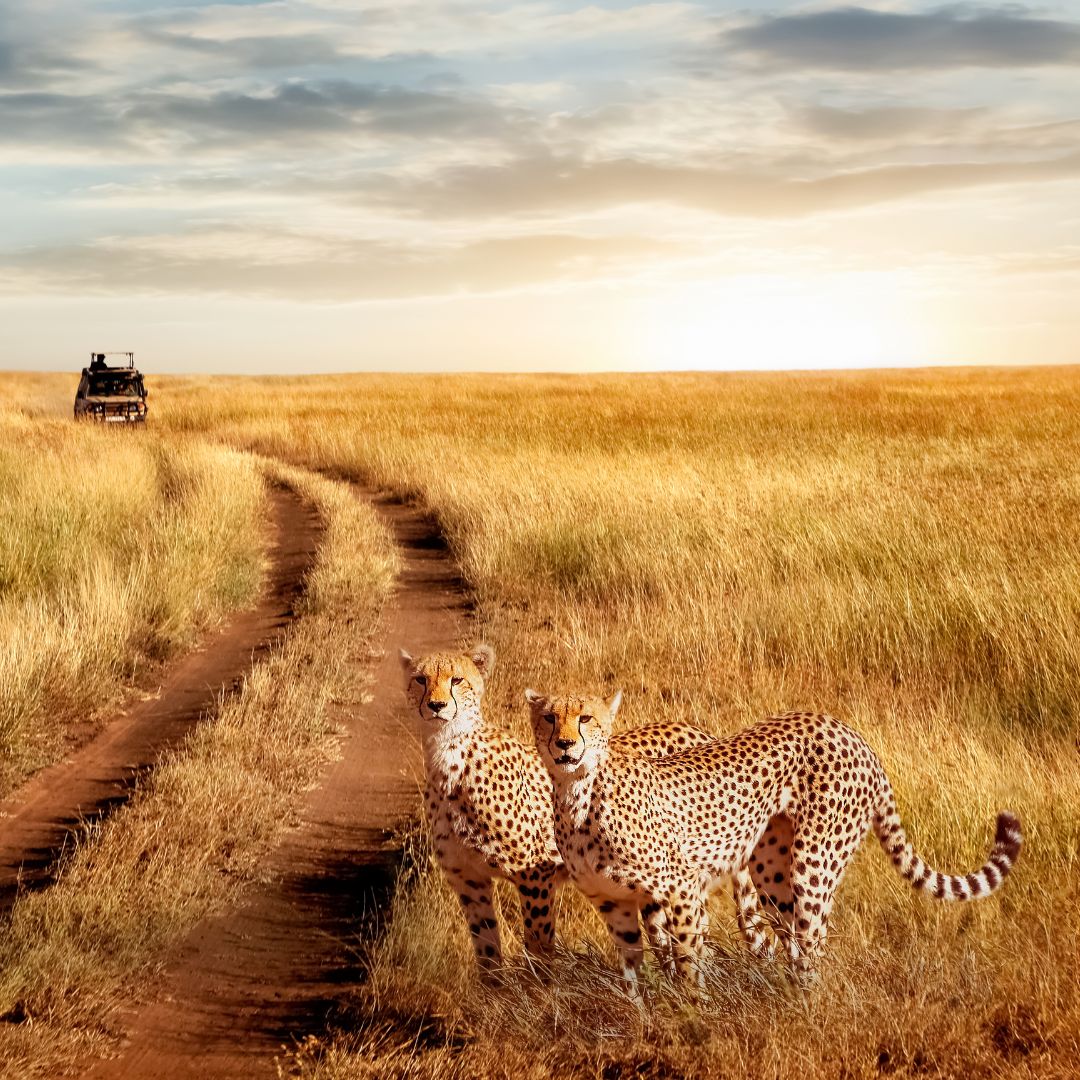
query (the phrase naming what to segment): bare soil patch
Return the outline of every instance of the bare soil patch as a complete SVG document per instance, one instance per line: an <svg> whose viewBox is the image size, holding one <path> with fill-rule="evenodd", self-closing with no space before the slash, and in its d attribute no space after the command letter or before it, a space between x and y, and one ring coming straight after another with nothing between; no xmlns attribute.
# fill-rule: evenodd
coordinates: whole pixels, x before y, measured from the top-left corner
<svg viewBox="0 0 1080 1080"><path fill-rule="evenodd" d="M126 1017L126 1045L120 1057L99 1064L87 1074L94 1079L277 1076L275 1057L310 1033L323 1031L344 987L363 979L357 947L383 908L399 858L394 829L416 810L421 765L415 723L406 711L400 685L399 646L422 652L460 639L469 607L463 586L434 524L420 510L357 484L357 496L370 499L392 531L400 550L402 568L377 638L381 652L369 702L341 704L339 719L344 729L340 755L306 799L296 826L268 857L262 881L249 889L239 909L204 921L186 941L181 956L166 975L156 1000Z"/></svg>
<svg viewBox="0 0 1080 1080"><path fill-rule="evenodd" d="M134 701L93 738L63 761L40 772L0 805L0 911L8 910L21 890L42 888L52 882L58 859L73 835L127 799L138 782L169 748L176 746L194 726L246 674L257 659L276 644L295 615L296 602L302 594L304 577L313 563L323 526L316 512L288 488L274 488L271 494L270 574L257 606L236 614L189 653L162 668L160 683L153 695Z"/></svg>

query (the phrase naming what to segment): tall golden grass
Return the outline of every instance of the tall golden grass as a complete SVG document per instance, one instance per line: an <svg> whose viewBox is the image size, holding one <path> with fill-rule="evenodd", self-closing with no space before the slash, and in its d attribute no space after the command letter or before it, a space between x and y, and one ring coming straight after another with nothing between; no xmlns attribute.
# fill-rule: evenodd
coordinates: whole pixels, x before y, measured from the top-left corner
<svg viewBox="0 0 1080 1080"><path fill-rule="evenodd" d="M283 643L255 667L240 689L159 765L131 802L85 834L66 859L57 882L47 890L22 896L0 928L0 1078L70 1075L115 1047L118 1035L117 1012L159 967L180 939L204 915L227 904L259 871L259 861L335 749L335 708L366 693L364 665L354 662L370 648L381 606L393 582L397 555L374 513L345 486L275 462L250 461L259 474L291 486L320 510L326 530L299 614Z"/></svg>
<svg viewBox="0 0 1080 1080"><path fill-rule="evenodd" d="M709 997L697 1002L655 984L646 1018L620 995L601 926L569 888L561 904L562 951L551 988L511 973L497 992L475 986L463 923L418 831L408 872L371 954L368 984L342 1001L336 1031L307 1041L283 1067L302 1076L1007 1076L1070 1077L1080 1073L1080 877L1080 758L1075 693L1080 653L1080 470L1080 372L1062 369L791 376L539 377L363 377L281 380L155 380L150 431L120 445L149 446L252 466L232 451L255 449L299 465L370 478L432 508L475 593L482 627L501 657L486 701L490 717L526 733L521 688L624 687L626 722L682 718L723 734L776 710L810 705L834 712L867 734L891 773L913 840L942 869L965 869L982 858L998 806L1019 810L1028 838L1017 870L993 900L949 907L915 897L868 844L842 886L820 992L794 995L780 971L758 968L741 955L727 903L717 902ZM256 674L238 710L203 728L136 803L80 849L56 888L22 901L4 935L0 964L0 1015L30 1019L0 1028L0 1058L12 1075L49 1070L103 1039L121 985L229 890L219 868L254 857L286 800L313 776L328 739L323 716L302 711L340 685L345 612L379 602L389 584L385 542L371 520L354 519L339 537L324 609L273 670ZM51 416L67 413L70 380L39 378L0 384L0 402L20 444L54 437ZM100 456L119 444L101 432L54 428ZM32 520L32 498L10 520ZM117 512L138 523L140 502Z"/></svg>
<svg viewBox="0 0 1080 1080"><path fill-rule="evenodd" d="M1061 369L816 375L585 377L362 377L298 380L177 380L160 394L158 422L176 433L202 433L302 465L367 477L432 508L476 596L483 630L501 657L486 703L490 717L525 732L521 688L625 688L627 723L682 719L724 734L775 711L808 706L832 711L864 733L886 763L915 843L941 868L963 870L982 860L998 806L1018 810L1029 838L1019 866L997 898L969 906L935 905L910 893L875 850L863 851L841 888L822 990L806 999L791 995L781 974L754 969L731 942L730 914L717 912L712 995L702 1004L660 991L647 1023L613 989L600 925L567 890L561 926L568 953L551 990L511 979L502 992L484 993L472 983L462 921L420 842L413 873L394 905L366 987L345 1010L340 1036L309 1042L293 1061L298 1073L317 1076L796 1075L1069 1076L1080 1072L1080 982L1075 963L1080 932L1080 755L1077 750L1080 649L1080 372Z"/></svg>
<svg viewBox="0 0 1080 1080"><path fill-rule="evenodd" d="M84 731L144 669L183 647L227 611L252 601L263 575L263 482L249 457L215 446L147 431L116 431L66 420L34 418L16 404L18 380L4 380L6 404L0 406L0 797L25 775L61 754L74 730ZM25 400L36 408L40 396L29 392Z"/></svg>

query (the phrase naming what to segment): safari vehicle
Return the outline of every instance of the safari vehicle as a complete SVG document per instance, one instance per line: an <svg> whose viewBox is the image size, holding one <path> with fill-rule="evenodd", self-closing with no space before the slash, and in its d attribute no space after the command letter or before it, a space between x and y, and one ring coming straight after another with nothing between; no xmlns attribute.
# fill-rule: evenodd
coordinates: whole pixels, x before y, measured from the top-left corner
<svg viewBox="0 0 1080 1080"><path fill-rule="evenodd" d="M91 353L91 364L83 369L74 404L74 418L110 423L142 423L146 421L147 409L146 401L147 395L142 374L135 368L133 352L115 353ZM107 357L124 357L121 363L111 366L107 363Z"/></svg>

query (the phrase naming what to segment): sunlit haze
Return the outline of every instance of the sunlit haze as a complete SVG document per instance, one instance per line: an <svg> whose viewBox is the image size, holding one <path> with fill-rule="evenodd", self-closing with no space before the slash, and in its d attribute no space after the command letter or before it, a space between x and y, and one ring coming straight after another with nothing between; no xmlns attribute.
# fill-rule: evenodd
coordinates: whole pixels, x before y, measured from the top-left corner
<svg viewBox="0 0 1080 1080"><path fill-rule="evenodd" d="M541 0L519 3L335 0L161 4L137 0L0 2L0 367L73 369L90 349L132 349L148 371L745 369L1080 362L1080 0L1047 5L715 3Z"/></svg>

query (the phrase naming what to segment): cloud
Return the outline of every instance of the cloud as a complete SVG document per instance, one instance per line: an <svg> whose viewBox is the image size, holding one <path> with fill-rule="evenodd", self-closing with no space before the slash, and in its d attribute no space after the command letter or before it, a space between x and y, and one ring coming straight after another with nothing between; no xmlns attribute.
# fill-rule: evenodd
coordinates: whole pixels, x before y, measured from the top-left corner
<svg viewBox="0 0 1080 1080"><path fill-rule="evenodd" d="M983 107L951 108L900 106L853 109L811 105L791 107L790 114L798 129L813 138L818 152L843 153L847 169L879 163L884 157L894 163L907 159L923 164L928 153L954 162L985 163L999 165L1010 161L1034 163L1033 158L1045 162L1074 153L1080 144L1080 119L1021 124L1010 123L1010 111Z"/></svg>
<svg viewBox="0 0 1080 1080"><path fill-rule="evenodd" d="M457 59L481 56L488 61L534 59L537 54L588 43L634 48L662 41L675 45L689 34L703 35L709 31L697 4L680 2L567 4L561 0L527 0L521 3L494 3L469 0L435 3L430 0L399 0L358 3L353 0L298 0L247 5L206 4L194 6L156 5L123 21L132 32L146 35L146 43L168 48L213 49L217 44L226 52L234 42L250 41L256 33L262 50L271 36L299 42L301 56L305 39L318 37L317 50L329 44L343 55L373 59L429 55Z"/></svg>
<svg viewBox="0 0 1080 1080"><path fill-rule="evenodd" d="M679 251L675 245L633 237L587 237L569 234L533 235L500 238L452 246L395 245L366 240L346 240L237 226L209 228L184 234L134 238L105 238L95 243L59 245L0 255L0 293L53 292L135 295L227 295L339 302L501 292L521 288L626 275L645 261Z"/></svg>
<svg viewBox="0 0 1080 1080"><path fill-rule="evenodd" d="M144 44L195 55L219 62L226 60L245 69L274 68L298 69L314 65L328 65L342 62L346 57L331 36L313 33L285 35L244 36L222 39L192 34L186 34L149 25L138 26L138 36Z"/></svg>
<svg viewBox="0 0 1080 1080"><path fill-rule="evenodd" d="M841 141L890 141L913 136L937 138L955 136L970 129L986 118L988 110L984 108L933 108L913 106L891 106L862 109L850 109L820 106L806 106L795 110L796 119L804 129L814 134Z"/></svg>
<svg viewBox="0 0 1080 1080"><path fill-rule="evenodd" d="M242 152L244 148L277 143L290 150L295 146L334 142L338 149L352 148L352 141L368 136L436 140L474 139L513 142L521 139L530 122L527 112L466 95L339 80L313 82L294 80L261 92L222 91L208 96L174 91L136 90L124 95L39 93L0 93L0 143L34 145L53 151L90 146L133 153L139 147L150 157L171 149Z"/></svg>
<svg viewBox="0 0 1080 1080"><path fill-rule="evenodd" d="M722 34L723 48L769 66L852 71L932 69L963 67L1029 67L1080 63L1080 24L1031 16L1023 7L985 8L964 6L943 8L925 13L904 13L851 7L763 18Z"/></svg>
<svg viewBox="0 0 1080 1080"><path fill-rule="evenodd" d="M23 42L0 39L0 87L17 88L39 87L59 77L84 73L91 70L91 65L74 57L54 50Z"/></svg>
<svg viewBox="0 0 1080 1080"><path fill-rule="evenodd" d="M37 91L0 93L0 144L43 146L68 150L115 149L128 146L126 126L122 118L114 113L104 100L93 96Z"/></svg>
<svg viewBox="0 0 1080 1080"><path fill-rule="evenodd" d="M794 179L766 168L719 168L665 164L625 158L595 162L563 157L523 158L504 166L470 166L448 169L424 180L383 177L357 193L358 200L381 200L406 213L467 218L497 215L556 215L637 203L670 203L718 215L776 218L842 211L917 195L989 185L1039 182L1080 177L1080 153L1043 160L946 164L889 165L838 172L807 179Z"/></svg>
<svg viewBox="0 0 1080 1080"><path fill-rule="evenodd" d="M777 165L764 159L733 166L684 165L623 157L592 161L568 154L532 153L502 163L441 167L420 176L411 170L377 172L347 168L335 174L312 172L303 165L258 177L222 172L195 172L168 180L155 178L145 184L102 184L83 193L87 205L98 199L124 205L173 205L186 200L194 206L234 205L245 198L294 199L319 205L333 204L409 228L416 222L430 222L433 228L452 222L470 222L488 229L508 220L543 220L551 228L576 215L668 206L728 218L793 219L828 213L838 213L923 196L994 186L1039 184L1080 179L1080 154L1072 149L1080 122L1005 130L1006 149L1029 153L1029 158L841 167L805 160L797 167L807 174L799 178L790 155ZM970 143L984 154L1000 148L977 132Z"/></svg>
<svg viewBox="0 0 1080 1080"><path fill-rule="evenodd" d="M149 132L177 135L197 141L222 137L243 143L320 141L329 136L376 134L384 137L505 139L514 136L525 115L519 111L503 109L479 98L376 84L341 80L317 82L292 81L278 86L268 93L221 92L206 98L175 94L142 95L128 113L128 120Z"/></svg>

